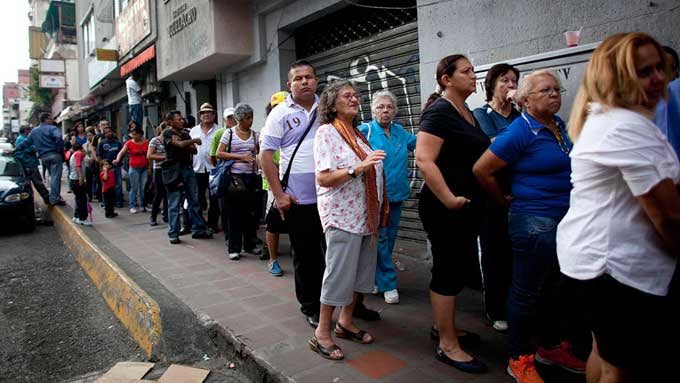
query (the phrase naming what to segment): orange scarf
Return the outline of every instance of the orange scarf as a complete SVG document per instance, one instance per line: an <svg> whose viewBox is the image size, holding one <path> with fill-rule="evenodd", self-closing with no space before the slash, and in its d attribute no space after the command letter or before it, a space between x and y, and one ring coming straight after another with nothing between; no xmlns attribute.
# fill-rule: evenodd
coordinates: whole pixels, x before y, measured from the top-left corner
<svg viewBox="0 0 680 383"><path fill-rule="evenodd" d="M384 179L384 173L380 175L383 177L383 199L382 206L379 207L375 166L368 167L364 174L363 180L366 190L365 195L367 210L367 222L370 233L376 237L379 227L387 227L389 219L389 206ZM366 139L355 126L349 127L337 118L331 123L343 139L350 147L360 159L362 161L366 159L367 155L358 143L357 136L369 147L371 146Z"/></svg>

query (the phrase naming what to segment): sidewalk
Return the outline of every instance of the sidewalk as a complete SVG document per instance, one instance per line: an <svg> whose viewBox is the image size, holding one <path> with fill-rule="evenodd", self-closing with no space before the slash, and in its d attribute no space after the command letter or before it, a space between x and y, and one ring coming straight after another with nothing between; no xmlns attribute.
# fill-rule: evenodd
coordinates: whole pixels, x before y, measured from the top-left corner
<svg viewBox="0 0 680 383"><path fill-rule="evenodd" d="M483 321L482 298L478 292L466 290L458 298L457 327L481 334L482 344L470 352L488 364L489 372L482 375L466 374L435 360L434 355L435 342L428 337L432 319L428 290L430 271L426 262L410 256L398 256L406 270L398 273L401 304L387 306L381 296L366 295L367 306L380 312L382 320L375 322L357 321L357 326L374 334L376 342L370 345L361 345L340 339L336 341L347 357L341 362L328 361L311 351L307 343L313 333L300 311L295 296L292 262L286 234L281 236L282 241L280 262L284 272L284 277L272 277L267 270L267 262L258 260L257 256L247 255L236 261L228 260L222 233L217 234L213 240L197 240L188 235L181 237L182 244L170 245L167 236L167 226L160 221L157 227L149 227L149 213L130 214L127 208L115 209L119 216L113 219L106 219L102 208L93 202L94 223L92 227L173 293L199 316L208 316L243 343L246 351L252 350L253 356L296 382L305 383L392 382L396 383L465 382L512 382L506 371L505 336L495 331ZM551 370L551 381L582 382L584 378ZM63 188L63 197L69 205L74 206L73 196Z"/></svg>

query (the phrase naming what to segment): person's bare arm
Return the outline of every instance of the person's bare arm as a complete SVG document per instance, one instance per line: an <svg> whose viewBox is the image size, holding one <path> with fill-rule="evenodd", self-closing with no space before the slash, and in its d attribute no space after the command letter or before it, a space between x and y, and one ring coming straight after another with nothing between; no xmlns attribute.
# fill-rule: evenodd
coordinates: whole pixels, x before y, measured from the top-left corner
<svg viewBox="0 0 680 383"><path fill-rule="evenodd" d="M147 160L163 161L166 159L165 154L161 154L157 153L156 148L153 146L149 145L148 149L147 150Z"/></svg>
<svg viewBox="0 0 680 383"><path fill-rule="evenodd" d="M672 255L677 257L680 252L680 193L679 186L674 184L672 180L667 178L657 184L647 193L637 198L646 214L653 224L657 232Z"/></svg>
<svg viewBox="0 0 680 383"><path fill-rule="evenodd" d="M252 162L256 159L250 155L246 153L232 153L227 151L226 144L220 143L216 152L216 157L222 159L229 160L233 159L234 160L238 160L243 161Z"/></svg>
<svg viewBox="0 0 680 383"><path fill-rule="evenodd" d="M112 162L113 165L118 165L126 153L127 153L128 149L126 145L125 144L119 152L116 158Z"/></svg>
<svg viewBox="0 0 680 383"><path fill-rule="evenodd" d="M348 168L342 168L344 169L326 170L316 174L316 180L319 185L323 187L333 187L338 186L352 179L348 172ZM373 166L381 161L385 158L385 152L382 150L376 150L363 161L353 166L357 177L362 175L369 167Z"/></svg>
<svg viewBox="0 0 680 383"><path fill-rule="evenodd" d="M448 187L440 170L435 162L438 156L444 141L443 139L434 135L424 132L418 132L416 148L416 164L420 171L428 187L439 200L449 209L459 209L469 202L467 198L456 196Z"/></svg>
<svg viewBox="0 0 680 383"><path fill-rule="evenodd" d="M510 198L503 195L499 185L495 176L495 173L507 166L506 162L487 149L477 161L473 167L473 172L480 185L491 198L500 206L506 206L510 203Z"/></svg>
<svg viewBox="0 0 680 383"><path fill-rule="evenodd" d="M262 169L269 184L276 201L276 206L281 214L281 218L285 220L284 214L293 204L297 202L294 197L289 194L284 192L279 177L278 168L275 163L273 158L274 152L273 150L261 150Z"/></svg>

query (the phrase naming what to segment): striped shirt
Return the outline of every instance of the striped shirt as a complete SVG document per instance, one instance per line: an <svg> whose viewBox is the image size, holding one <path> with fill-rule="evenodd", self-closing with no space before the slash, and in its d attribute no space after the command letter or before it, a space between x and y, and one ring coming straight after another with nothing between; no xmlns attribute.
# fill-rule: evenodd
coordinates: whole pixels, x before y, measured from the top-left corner
<svg viewBox="0 0 680 383"><path fill-rule="evenodd" d="M308 126L309 121L318 106L318 96L309 112L295 102L290 94L284 102L276 106L269 115L262 131L261 150L281 151L279 170L279 178L283 178L294 150ZM316 191L315 166L313 148L314 138L319 125L319 118L317 117L312 127L302 143L296 154L292 164L286 192L292 195L302 205L317 204Z"/></svg>
<svg viewBox="0 0 680 383"><path fill-rule="evenodd" d="M250 136L245 140L241 139L233 128L225 130L220 140L220 143L224 144L229 152L233 154L241 154L245 153L252 154L256 154L257 147L256 142L257 138L255 132L251 131ZM239 160L235 160L235 161L231 168L231 172L237 174L255 173L257 169L256 167L256 163ZM229 149L230 131L231 133L231 149Z"/></svg>
<svg viewBox="0 0 680 383"><path fill-rule="evenodd" d="M152 138L149 142L149 147L153 147L155 150L155 154L162 155L166 154L165 153L165 147L162 140L162 137L158 136ZM153 163L153 168L156 169L160 169L162 165L160 165L163 161L154 160Z"/></svg>

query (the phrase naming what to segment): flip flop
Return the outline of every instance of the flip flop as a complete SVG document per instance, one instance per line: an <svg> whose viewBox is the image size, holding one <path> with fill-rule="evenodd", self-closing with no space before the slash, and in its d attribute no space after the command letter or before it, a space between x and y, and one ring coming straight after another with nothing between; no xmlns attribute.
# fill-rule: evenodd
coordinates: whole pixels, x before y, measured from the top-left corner
<svg viewBox="0 0 680 383"><path fill-rule="evenodd" d="M344 359L344 355L342 354L342 350L335 344L329 347L324 347L320 345L316 337L312 337L309 341L309 345L311 350L317 353L321 356L326 359L333 360L340 360ZM333 352L340 351L340 356L333 356Z"/></svg>
<svg viewBox="0 0 680 383"><path fill-rule="evenodd" d="M359 331L355 333L348 330L338 323L337 322L334 332L336 337L353 341L362 344L369 344L374 342L372 335L369 341L365 341L364 338L367 332L363 330L359 330Z"/></svg>

